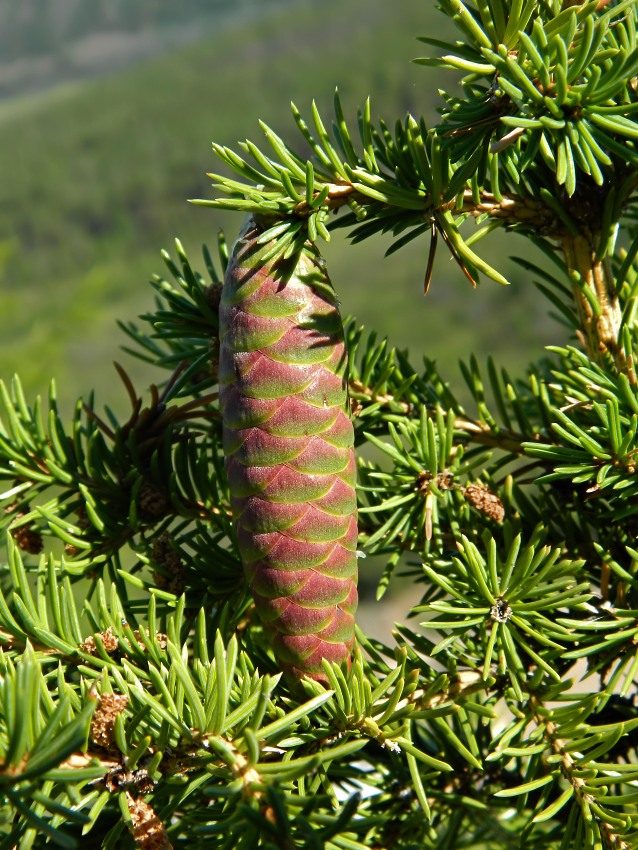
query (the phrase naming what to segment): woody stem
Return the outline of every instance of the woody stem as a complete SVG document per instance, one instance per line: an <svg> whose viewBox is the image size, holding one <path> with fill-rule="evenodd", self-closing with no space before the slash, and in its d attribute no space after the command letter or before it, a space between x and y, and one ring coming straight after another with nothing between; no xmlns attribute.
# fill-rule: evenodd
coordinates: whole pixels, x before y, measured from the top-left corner
<svg viewBox="0 0 638 850"><path fill-rule="evenodd" d="M626 374L632 384L636 385L636 375L633 363L628 359L621 342L622 315L609 258L599 259L596 255L597 235L584 232L576 236L568 235L563 238L561 244L570 277L580 325L582 341L586 352L594 361L601 362L607 354L612 357L618 371Z"/></svg>

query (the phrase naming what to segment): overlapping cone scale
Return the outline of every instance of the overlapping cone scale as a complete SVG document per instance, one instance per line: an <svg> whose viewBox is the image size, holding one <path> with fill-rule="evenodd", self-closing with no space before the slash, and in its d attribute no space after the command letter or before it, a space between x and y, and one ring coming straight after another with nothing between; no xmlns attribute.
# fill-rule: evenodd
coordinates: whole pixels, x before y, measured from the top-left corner
<svg viewBox="0 0 638 850"><path fill-rule="evenodd" d="M220 400L224 422L224 448L234 519L245 572L262 621L272 637L274 650L283 668L297 677L308 675L323 681L322 659L349 663L354 641L354 618L357 602L357 528L353 427L348 412L345 345L337 303L323 261L311 244L289 261L264 261L272 246L258 241L264 227L249 218L234 248L225 277L220 306Z"/></svg>

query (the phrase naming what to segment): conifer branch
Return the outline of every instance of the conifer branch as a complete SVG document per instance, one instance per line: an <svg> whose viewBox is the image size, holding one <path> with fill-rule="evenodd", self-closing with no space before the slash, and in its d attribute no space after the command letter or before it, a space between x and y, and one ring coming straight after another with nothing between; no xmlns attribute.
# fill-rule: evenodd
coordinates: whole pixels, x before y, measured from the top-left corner
<svg viewBox="0 0 638 850"><path fill-rule="evenodd" d="M454 429L466 433L472 442L493 448L498 448L510 453L521 455L525 452L523 444L527 437L505 430L494 430L486 423L479 420L473 420L465 416L457 415L453 419ZM352 401L353 416L357 416L361 409L361 397L370 404L386 407L404 414L410 414L415 406L409 402L399 401L390 393L375 393L372 388L363 386L360 380L349 380L349 388ZM431 408L429 412L434 415L437 408Z"/></svg>
<svg viewBox="0 0 638 850"><path fill-rule="evenodd" d="M439 0L440 9L460 32L456 42L425 38L431 53L417 63L462 72L459 93L444 93L437 124L410 115L390 124L373 121L366 102L351 134L338 95L328 123L313 103L309 122L293 107L303 153L263 123L264 151L248 140L236 151L216 144L213 151L235 176L212 175L217 196L204 205L250 214L252 225L230 252L220 236L216 261L204 250L204 273L197 272L178 241L175 261L165 252L166 277L154 277L155 306L136 323L123 323L132 353L161 375L144 397L118 365L128 409L122 419L85 398L65 425L51 389L48 405L28 402L19 380L0 386L0 475L8 553L0 584L0 782L4 848L98 847L342 850L526 846L526 850L632 850L637 846L638 516L638 250L636 212L638 177L638 1ZM356 242L387 234L391 254L417 237L431 238L424 289L443 245L472 284L482 276L505 282L474 246L493 230L515 230L541 251L549 263L519 262L572 338L538 352L525 377L472 356L460 368L474 407L468 412L433 360L416 369L407 353L350 321L342 330L335 307L343 281L330 280L317 246L339 226ZM373 582L366 553L382 562L376 604L401 572L409 608L386 643L353 626L356 573ZM463 225L471 218L478 227L468 238ZM359 454L356 492L353 444Z"/></svg>
<svg viewBox="0 0 638 850"><path fill-rule="evenodd" d="M577 774L582 773L582 769L568 750L569 741L562 737L559 729L551 718L551 713L536 694L530 694L530 700L534 721L541 730L551 749L553 754L560 757L560 771L573 790L574 799L582 813L582 817L588 820L592 820L592 806L595 811L593 818L600 832L604 847L610 850L630 850L630 846L610 822L606 822L598 804L599 802L588 787L587 779Z"/></svg>

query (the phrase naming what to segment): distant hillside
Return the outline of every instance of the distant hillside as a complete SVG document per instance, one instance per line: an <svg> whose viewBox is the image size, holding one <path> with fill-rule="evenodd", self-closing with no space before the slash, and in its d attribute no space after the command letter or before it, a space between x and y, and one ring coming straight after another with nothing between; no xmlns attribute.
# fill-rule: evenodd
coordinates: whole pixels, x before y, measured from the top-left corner
<svg viewBox="0 0 638 850"><path fill-rule="evenodd" d="M181 0L180 4L171 0L59 0L5 0L0 6L0 100L22 93L50 88L52 84L98 75L144 59L169 47L195 40L208 30L220 28L255 15L267 14L277 7L293 5L307 0Z"/></svg>
<svg viewBox="0 0 638 850"><path fill-rule="evenodd" d="M289 110L291 98L306 112L315 96L329 120L334 86L338 84L353 125L358 105L371 93L374 113L393 119L409 110L432 118L439 83L437 73L411 64L409 59L424 52L415 35L440 30L434 4L371 2L367 0L325 0L321 3L301 3L217 33L128 70L78 86L53 89L46 98L21 98L0 111L0 161L4 165L0 202L0 282L3 305L0 315L0 378L19 370L30 392L45 389L50 376L57 375L60 395L68 402L95 385L104 401L120 396L110 361L121 356L116 347L123 339L113 330L116 317L129 318L151 306L151 291L144 281L161 268L159 250L179 235L193 255L223 225L231 236L240 226L238 215L224 217L186 203L187 198L212 196L206 172L221 168L210 152L211 140L234 146L239 138L262 139L257 119L262 118L284 135L297 140ZM449 361L453 374L457 358L473 349L502 351L512 369L522 368L531 339L557 340L555 328L546 321L530 283L506 289L487 283L474 293L441 249L430 296L423 300L421 289L427 251L427 239L383 261L384 244L376 241L345 250L343 238L336 237L325 250L344 307L400 344ZM515 250L515 240L497 244L500 266L504 253ZM141 382L149 379L141 366L135 371Z"/></svg>

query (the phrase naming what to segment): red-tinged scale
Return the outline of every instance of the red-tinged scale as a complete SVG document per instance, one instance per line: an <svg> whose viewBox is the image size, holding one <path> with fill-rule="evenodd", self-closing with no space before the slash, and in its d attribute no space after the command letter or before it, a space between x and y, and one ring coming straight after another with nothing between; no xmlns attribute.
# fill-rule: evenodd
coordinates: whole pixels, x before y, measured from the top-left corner
<svg viewBox="0 0 638 850"><path fill-rule="evenodd" d="M336 299L323 262L315 247L309 244L292 261L263 261L273 244L257 244L264 227L250 218L234 247L225 278L220 307L220 400L224 422L224 446L234 519L245 572L262 622L272 638L275 653L284 670L298 678L306 675L325 682L322 659L349 665L354 644L354 616L357 604L357 527L353 425L348 414L345 345Z"/></svg>

